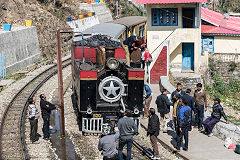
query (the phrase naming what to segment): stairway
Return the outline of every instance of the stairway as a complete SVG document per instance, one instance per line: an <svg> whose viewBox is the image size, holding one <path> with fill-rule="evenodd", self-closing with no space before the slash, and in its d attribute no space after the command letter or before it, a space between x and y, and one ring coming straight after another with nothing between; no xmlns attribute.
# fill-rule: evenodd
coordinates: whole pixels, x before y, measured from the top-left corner
<svg viewBox="0 0 240 160"><path fill-rule="evenodd" d="M95 12L95 15L98 16L99 22L102 23L108 22L113 20L111 13L109 9L106 5L105 3L93 3L89 4L85 3L81 3L79 9L82 10L87 10L89 12Z"/></svg>
<svg viewBox="0 0 240 160"><path fill-rule="evenodd" d="M152 83L159 83L160 79L160 76L168 76L168 73L172 64L170 67L170 57L171 55L178 46L183 43L188 43L188 42L192 43L199 44L200 42L198 38L200 34L200 29L196 28L178 28L170 33L165 39L164 41L160 43L152 53L153 61L150 65L149 70L150 75L149 76L149 82ZM181 66L176 66L176 69L181 71Z"/></svg>

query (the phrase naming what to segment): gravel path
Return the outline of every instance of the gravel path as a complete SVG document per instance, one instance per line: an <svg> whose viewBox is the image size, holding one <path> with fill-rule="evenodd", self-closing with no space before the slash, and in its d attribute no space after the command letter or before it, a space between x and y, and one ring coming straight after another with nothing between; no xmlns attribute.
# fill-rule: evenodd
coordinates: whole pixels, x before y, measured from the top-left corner
<svg viewBox="0 0 240 160"><path fill-rule="evenodd" d="M27 119L25 124L26 128L26 132L25 132L27 147L29 151L29 156L30 154L31 159L36 160L54 159L58 159L57 155L54 152L55 149L51 147L51 145L50 141L43 140L43 135L42 131L43 121L41 117L41 115L38 121L38 132L42 137L39 138L39 144L31 144L29 134L30 136L30 125L28 120ZM38 91L35 95L36 103L36 105L39 111L40 111L40 100L39 95L43 93L46 94L48 102L49 101L51 101L53 96L53 92L57 89L58 85L58 80L57 75L55 75L46 82ZM67 66L63 71L63 79L66 79L71 73L71 66Z"/></svg>

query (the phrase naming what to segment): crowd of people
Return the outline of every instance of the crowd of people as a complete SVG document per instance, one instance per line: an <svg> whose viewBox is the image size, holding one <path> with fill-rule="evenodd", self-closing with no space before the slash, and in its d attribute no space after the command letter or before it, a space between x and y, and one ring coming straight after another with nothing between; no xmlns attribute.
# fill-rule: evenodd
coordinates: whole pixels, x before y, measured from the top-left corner
<svg viewBox="0 0 240 160"><path fill-rule="evenodd" d="M166 89L162 89L162 94L158 96L155 102L157 106L157 110L159 114L160 118L160 127L154 129L163 131L163 133L167 133L167 128L171 126L172 131L176 132L176 139L175 137L176 145L173 149L174 151L179 152L182 146L183 136L185 141L183 146L183 150L188 151L188 143L189 131L191 131L193 127L198 129L198 131L202 132L210 137L213 136L212 130L215 124L219 122L222 116L225 119L227 124L229 123L221 105L221 101L218 97L214 99L214 104L212 107L212 111L211 116L204 120L204 113L207 109L207 99L206 94L201 83L197 83L196 89L192 97L191 94L191 89L187 89L185 92L182 88L182 84L178 82L176 90L172 92L169 99L167 95L169 94ZM159 123L158 121L152 122L150 115L148 127L151 128L155 125ZM154 151L154 156L158 158L158 151ZM157 149L154 143L152 143L153 151ZM159 119L155 114L154 119ZM154 122L156 124L150 124ZM171 111L171 106L173 106ZM172 113L172 115L169 114ZM172 117L172 119L169 118Z"/></svg>

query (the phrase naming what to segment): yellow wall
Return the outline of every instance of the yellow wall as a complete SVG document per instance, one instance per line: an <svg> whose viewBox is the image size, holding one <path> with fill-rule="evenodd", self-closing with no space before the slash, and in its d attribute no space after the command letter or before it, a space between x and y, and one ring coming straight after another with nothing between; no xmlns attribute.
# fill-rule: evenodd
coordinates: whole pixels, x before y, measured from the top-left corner
<svg viewBox="0 0 240 160"><path fill-rule="evenodd" d="M170 57L170 61L171 63L180 64L182 63L182 44L181 44L171 53Z"/></svg>
<svg viewBox="0 0 240 160"><path fill-rule="evenodd" d="M220 36L214 36L214 52L217 53L240 53L240 37L236 37Z"/></svg>

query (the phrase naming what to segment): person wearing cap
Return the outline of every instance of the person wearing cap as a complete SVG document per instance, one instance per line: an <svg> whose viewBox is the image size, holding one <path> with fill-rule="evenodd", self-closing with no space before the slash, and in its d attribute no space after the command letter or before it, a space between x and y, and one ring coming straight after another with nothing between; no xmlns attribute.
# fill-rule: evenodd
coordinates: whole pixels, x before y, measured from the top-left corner
<svg viewBox="0 0 240 160"><path fill-rule="evenodd" d="M185 96L185 93L182 89L182 84L181 83L177 83L177 87L175 91L172 92L171 97L171 102L174 103L175 103L175 99L173 97L174 94L178 93L180 95L180 99L184 94Z"/></svg>
<svg viewBox="0 0 240 160"><path fill-rule="evenodd" d="M98 144L98 150L101 151L102 151L103 159L104 160L118 160L118 154L117 154L118 152L116 148L116 142L119 137L119 135L120 135L117 127L115 127L113 132L107 135L103 134L102 134Z"/></svg>
<svg viewBox="0 0 240 160"><path fill-rule="evenodd" d="M215 124L219 122L222 116L223 116L226 121L227 125L229 123L225 114L223 110L223 108L220 103L221 103L221 100L219 98L215 98L214 100L214 104L212 108L212 111L211 116L206 119L203 123L204 129L205 127L205 132L209 137L213 136L212 130Z"/></svg>
<svg viewBox="0 0 240 160"><path fill-rule="evenodd" d="M170 105L172 105L169 100L167 96L168 92L166 89L162 89L162 94L158 96L155 103L157 104L157 108L159 113L160 113L160 128L165 134L167 131L167 125L169 121L169 115L170 109Z"/></svg>

